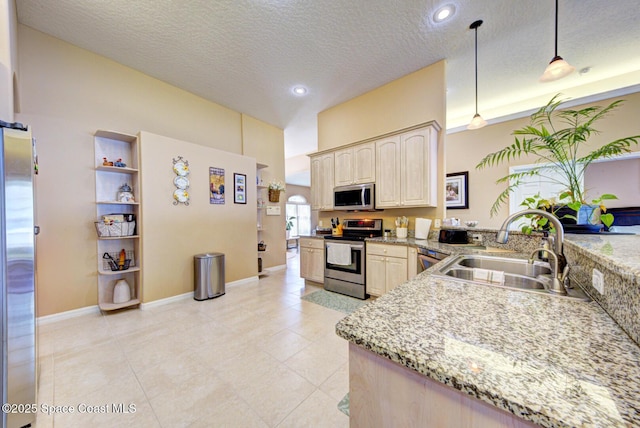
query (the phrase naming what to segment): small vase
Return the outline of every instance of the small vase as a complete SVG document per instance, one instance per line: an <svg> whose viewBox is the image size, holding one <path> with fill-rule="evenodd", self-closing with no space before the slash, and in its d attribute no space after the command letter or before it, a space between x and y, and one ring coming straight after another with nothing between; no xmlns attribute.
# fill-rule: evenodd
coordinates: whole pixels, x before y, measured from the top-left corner
<svg viewBox="0 0 640 428"><path fill-rule="evenodd" d="M117 304L122 303L128 302L131 298L130 287L126 280L122 279L119 279L114 286L113 299L113 303Z"/></svg>

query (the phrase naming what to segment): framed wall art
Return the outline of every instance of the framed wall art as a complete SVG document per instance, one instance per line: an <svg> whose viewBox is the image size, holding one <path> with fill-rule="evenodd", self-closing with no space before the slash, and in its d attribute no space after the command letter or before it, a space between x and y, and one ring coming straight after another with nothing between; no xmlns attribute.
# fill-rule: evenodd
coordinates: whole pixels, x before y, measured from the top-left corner
<svg viewBox="0 0 640 428"><path fill-rule="evenodd" d="M234 203L239 204L246 204L246 175L244 174L234 173Z"/></svg>
<svg viewBox="0 0 640 428"><path fill-rule="evenodd" d="M225 176L224 169L211 167L209 169L210 204L225 204Z"/></svg>
<svg viewBox="0 0 640 428"><path fill-rule="evenodd" d="M446 208L449 209L469 209L468 196L468 171L464 172L450 173L446 175L446 184L445 188Z"/></svg>

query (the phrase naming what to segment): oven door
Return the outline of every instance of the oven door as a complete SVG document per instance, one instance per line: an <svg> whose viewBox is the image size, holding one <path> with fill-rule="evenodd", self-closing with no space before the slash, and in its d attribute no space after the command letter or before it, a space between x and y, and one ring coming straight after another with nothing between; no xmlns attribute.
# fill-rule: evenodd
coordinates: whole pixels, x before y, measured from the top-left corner
<svg viewBox="0 0 640 428"><path fill-rule="evenodd" d="M330 242L325 242L325 277L335 279L361 284L364 284L364 255L365 251L363 242L353 241L355 242L334 240ZM350 246L350 264L337 264L329 263L329 259L328 254L329 250L329 246L337 243Z"/></svg>

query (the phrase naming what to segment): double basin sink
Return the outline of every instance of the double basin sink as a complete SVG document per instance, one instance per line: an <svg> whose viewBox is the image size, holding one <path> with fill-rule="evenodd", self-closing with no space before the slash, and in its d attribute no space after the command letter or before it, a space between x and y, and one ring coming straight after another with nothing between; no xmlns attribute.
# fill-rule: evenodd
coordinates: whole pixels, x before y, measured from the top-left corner
<svg viewBox="0 0 640 428"><path fill-rule="evenodd" d="M548 288L552 278L553 272L549 263L537 260L530 263L529 260L512 258L480 255L459 255L439 263L431 274L451 279L473 283L547 294L564 298L577 299L587 301L591 300L579 287L567 288L567 295L561 295L550 292ZM483 275L488 272L493 274L493 281Z"/></svg>

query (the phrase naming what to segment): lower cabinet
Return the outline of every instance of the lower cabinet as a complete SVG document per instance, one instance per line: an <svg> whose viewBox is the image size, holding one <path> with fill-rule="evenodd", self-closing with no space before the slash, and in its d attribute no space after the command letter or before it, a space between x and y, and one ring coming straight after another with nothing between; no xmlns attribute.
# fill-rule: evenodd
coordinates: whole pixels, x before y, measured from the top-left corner
<svg viewBox="0 0 640 428"><path fill-rule="evenodd" d="M322 239L306 238L300 238L300 276L308 280L320 283L324 283L324 267L325 263L324 240Z"/></svg>
<svg viewBox="0 0 640 428"><path fill-rule="evenodd" d="M371 295L376 296L382 295L408 280L408 247L401 245L371 244L367 242L366 255L366 292Z"/></svg>

